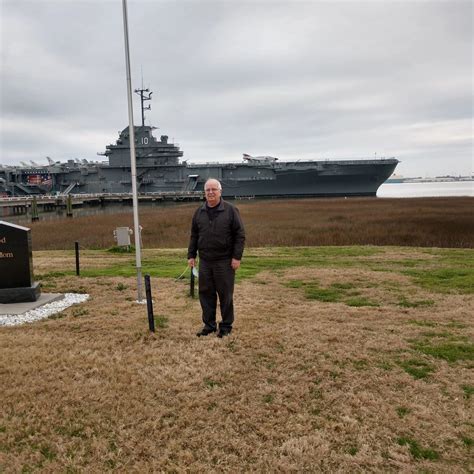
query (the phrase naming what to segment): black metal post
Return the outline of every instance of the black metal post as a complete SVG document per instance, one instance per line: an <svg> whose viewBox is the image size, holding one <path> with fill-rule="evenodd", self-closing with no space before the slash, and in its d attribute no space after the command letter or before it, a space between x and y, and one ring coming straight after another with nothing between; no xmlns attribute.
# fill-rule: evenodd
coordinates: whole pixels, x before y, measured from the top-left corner
<svg viewBox="0 0 474 474"><path fill-rule="evenodd" d="M194 267L191 268L190 285L190 295L193 299L195 295L195 277L193 272L194 268Z"/></svg>
<svg viewBox="0 0 474 474"><path fill-rule="evenodd" d="M77 240L75 243L75 248L76 266L76 275L78 276L80 275L80 271L79 254L79 243Z"/></svg>
<svg viewBox="0 0 474 474"><path fill-rule="evenodd" d="M39 216L37 200L36 196L34 196L31 205L31 218L32 222L39 220Z"/></svg>
<svg viewBox="0 0 474 474"><path fill-rule="evenodd" d="M70 194L67 196L66 209L66 216L69 217L73 217L73 210L72 201L72 197Z"/></svg>
<svg viewBox="0 0 474 474"><path fill-rule="evenodd" d="M150 331L155 332L155 324L153 310L153 305L152 301L151 288L150 275L146 275L144 276L145 282L145 288L147 304L147 308L149 327Z"/></svg>

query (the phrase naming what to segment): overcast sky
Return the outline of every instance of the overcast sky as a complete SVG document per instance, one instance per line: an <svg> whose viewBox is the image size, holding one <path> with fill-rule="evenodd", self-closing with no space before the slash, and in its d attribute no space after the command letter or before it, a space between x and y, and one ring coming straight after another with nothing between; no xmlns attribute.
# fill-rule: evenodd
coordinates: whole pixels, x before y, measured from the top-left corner
<svg viewBox="0 0 474 474"><path fill-rule="evenodd" d="M396 172L405 176L432 176L446 174L470 174L473 170L472 114L473 110L473 4L470 0L330 1L278 1L128 0L132 87L146 86L154 91L151 110L145 123L159 127L155 135L166 134L181 147L188 162L215 161L241 161L242 153L271 155L284 159L333 159L393 156L402 161ZM0 163L19 164L20 160L46 163L46 156L62 161L69 158L104 159L95 155L117 139L117 132L128 125L122 11L121 0L1 0L1 126ZM135 95L135 125L140 123L139 100Z"/></svg>

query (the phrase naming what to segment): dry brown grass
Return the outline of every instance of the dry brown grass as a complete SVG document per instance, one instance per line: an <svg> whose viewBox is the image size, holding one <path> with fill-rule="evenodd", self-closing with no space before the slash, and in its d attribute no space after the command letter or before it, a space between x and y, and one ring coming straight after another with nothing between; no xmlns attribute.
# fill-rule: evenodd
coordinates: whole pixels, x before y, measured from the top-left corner
<svg viewBox="0 0 474 474"><path fill-rule="evenodd" d="M317 199L242 201L236 202L245 222L249 247L278 246L352 245L391 245L427 247L474 248L474 199L467 197L446 198L378 199L371 198L349 199ZM72 249L76 240L85 248L106 248L114 246L113 231L117 226L133 226L131 210L113 215L100 215L53 221L41 221L31 224L34 250ZM181 248L187 246L191 216L198 203L171 206L142 207L140 221L143 228L143 243L146 248Z"/></svg>
<svg viewBox="0 0 474 474"><path fill-rule="evenodd" d="M473 295L431 293L413 284L409 278L398 273L377 272L355 266L340 268L294 268L284 271L262 273L236 286L236 321L234 334L225 339L194 337L199 325L199 301L188 298L186 282L154 279L155 315L167 318L167 326L148 334L145 307L135 304L134 278L89 278L61 277L52 280L59 292L86 288L92 299L69 309L61 317L20 327L0 328L1 361L0 471L91 472L114 470L121 472L387 472L472 472L472 449L467 445L474 437L473 396L468 396L462 386L473 386L472 361L449 362L415 354L410 342L431 332L473 339ZM316 279L324 286L357 282L364 295L380 302L378 307L350 307L342 303L325 303L306 299L301 288L288 288L288 281ZM435 368L429 377L416 380L401 368L398 361L419 357ZM35 256L35 267L43 272L61 270L61 253L42 252ZM439 460L415 459L408 445L400 445L399 438L413 439L424 449L437 451ZM379 258L393 261L418 259L418 250L386 248ZM413 300L433 300L433 307L405 308L396 305L398 291Z"/></svg>

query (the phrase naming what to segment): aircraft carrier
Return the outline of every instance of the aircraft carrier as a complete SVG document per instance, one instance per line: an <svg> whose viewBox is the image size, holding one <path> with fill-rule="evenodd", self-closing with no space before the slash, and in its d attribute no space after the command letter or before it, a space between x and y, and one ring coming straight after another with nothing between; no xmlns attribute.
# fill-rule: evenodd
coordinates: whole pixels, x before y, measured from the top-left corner
<svg viewBox="0 0 474 474"><path fill-rule="evenodd" d="M164 193L169 192L182 193L203 191L205 181L209 178L215 178L222 182L224 198L263 197L369 196L375 196L379 186L391 176L399 161L394 158L335 160L308 160L282 161L271 156L255 157L244 154L242 163L189 163L181 160L183 153L178 146L168 141L168 136L162 134L159 140L153 134L154 127L145 125L144 111L150 108L144 105L147 100L151 100L151 92L147 89L137 89L141 99L142 125L135 127L137 187L139 193ZM94 162L86 160L69 160L65 162L55 162L48 157L48 165L41 166L33 162L19 166L0 166L0 196L22 196L52 194L131 193L131 181L129 127L125 127L120 133L115 143L106 146L105 152L99 154L108 157L108 162Z"/></svg>

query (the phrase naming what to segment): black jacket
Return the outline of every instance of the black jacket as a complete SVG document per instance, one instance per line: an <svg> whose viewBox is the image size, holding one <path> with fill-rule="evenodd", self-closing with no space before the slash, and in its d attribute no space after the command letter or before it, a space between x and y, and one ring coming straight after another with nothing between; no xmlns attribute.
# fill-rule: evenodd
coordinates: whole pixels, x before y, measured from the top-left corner
<svg viewBox="0 0 474 474"><path fill-rule="evenodd" d="M211 220L206 203L199 207L194 214L192 221L191 234L188 250L188 258L196 258L198 252L201 259L209 261L220 260L231 258L241 260L243 252L245 239L245 230L238 209L222 199L214 211L215 218Z"/></svg>

